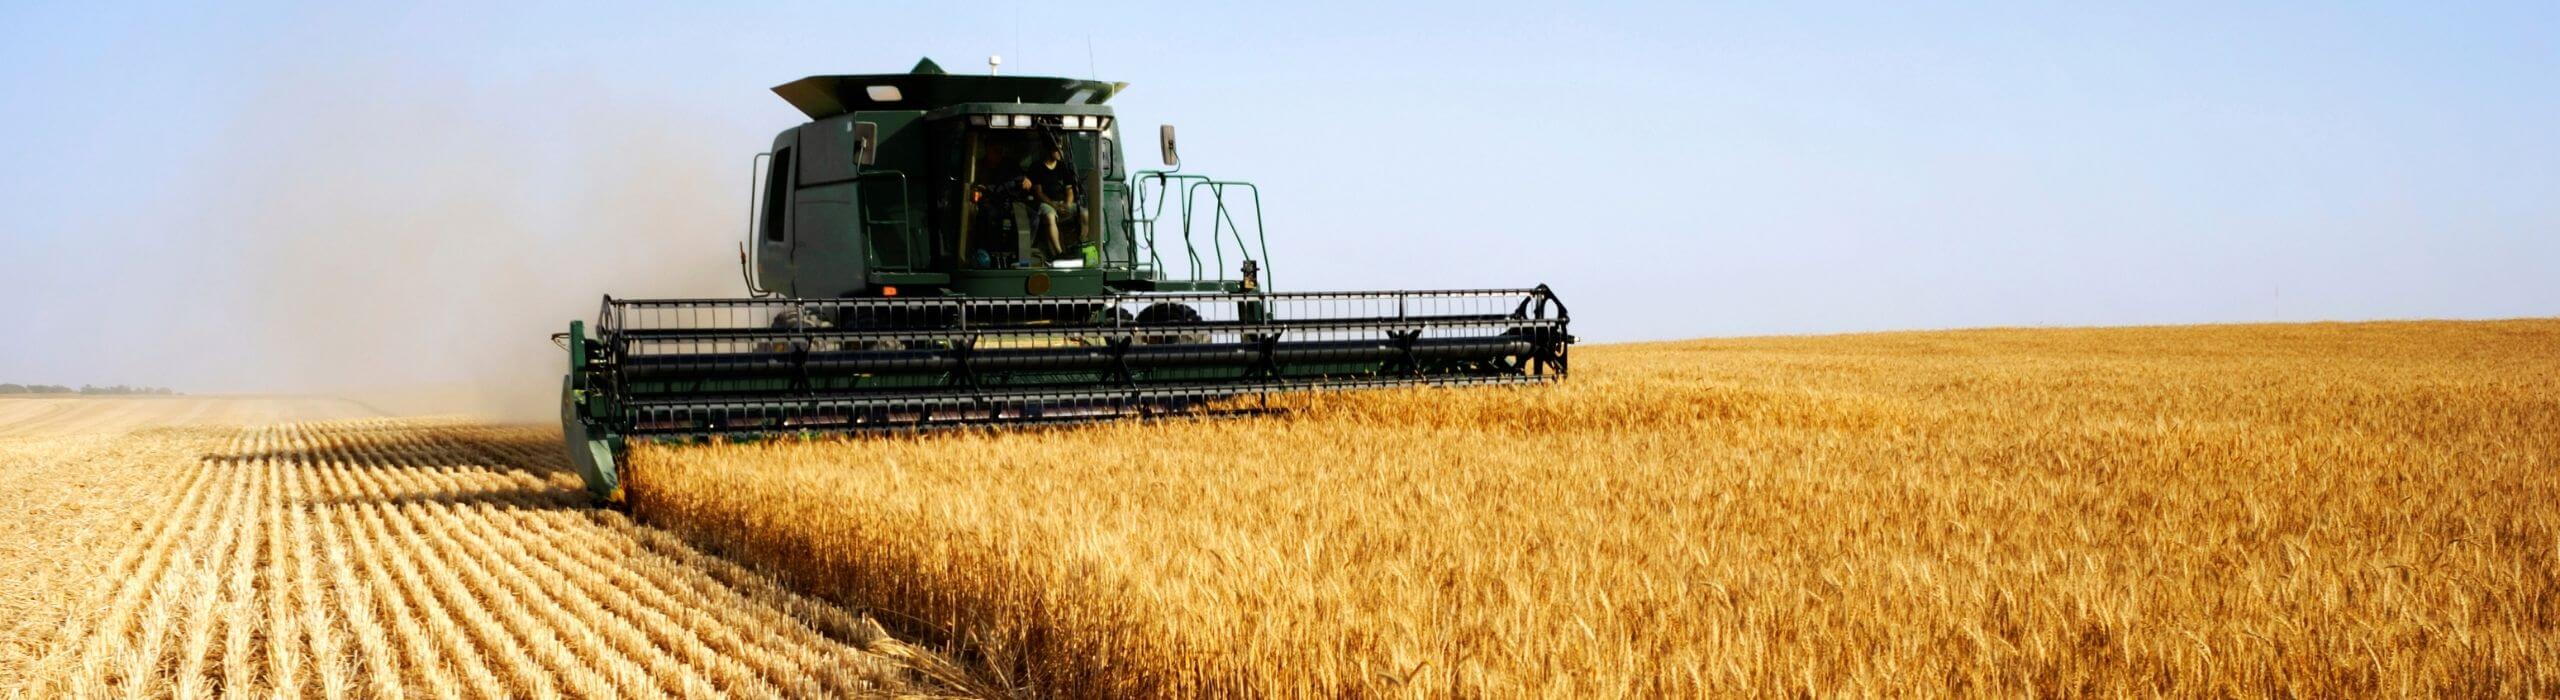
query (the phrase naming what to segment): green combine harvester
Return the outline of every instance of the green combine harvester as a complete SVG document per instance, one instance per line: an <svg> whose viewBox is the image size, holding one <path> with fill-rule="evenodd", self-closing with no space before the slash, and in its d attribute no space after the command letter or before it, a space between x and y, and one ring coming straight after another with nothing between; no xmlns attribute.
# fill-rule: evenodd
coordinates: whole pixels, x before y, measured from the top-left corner
<svg viewBox="0 0 2560 700"><path fill-rule="evenodd" d="M1158 132L1165 170L1130 171L1122 157L1120 124L1106 102L1127 84L1047 77L947 74L927 59L907 74L812 76L773 89L812 120L778 134L770 152L756 155L749 233L740 253L748 299L605 300L593 328L576 321L558 339L569 352L562 407L567 446L590 491L609 499L618 496L617 458L629 439L907 430L976 425L1046 424L1231 410L1276 391L1549 382L1565 376L1570 343L1565 306L1546 288L1430 291L1276 292L1263 239L1259 191L1253 184L1181 172L1171 125Z"/></svg>

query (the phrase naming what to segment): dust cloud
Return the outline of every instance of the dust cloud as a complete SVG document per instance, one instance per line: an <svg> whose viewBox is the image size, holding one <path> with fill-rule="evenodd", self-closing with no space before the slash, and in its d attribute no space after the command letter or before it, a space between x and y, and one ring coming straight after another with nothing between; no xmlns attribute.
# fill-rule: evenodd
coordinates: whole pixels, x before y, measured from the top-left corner
<svg viewBox="0 0 2560 700"><path fill-rule="evenodd" d="M205 165L200 307L214 314L203 368L228 390L333 394L353 398L391 414L470 413L517 421L554 418L565 357L549 338L575 319L593 319L601 297L734 296L743 294L734 256L744 217L747 159L769 133L714 123L700 114L553 85L534 92L479 88L461 82L396 85L325 76L281 85L251 113L216 135L232 153ZM313 84L367 86L353 93L311 91Z"/></svg>

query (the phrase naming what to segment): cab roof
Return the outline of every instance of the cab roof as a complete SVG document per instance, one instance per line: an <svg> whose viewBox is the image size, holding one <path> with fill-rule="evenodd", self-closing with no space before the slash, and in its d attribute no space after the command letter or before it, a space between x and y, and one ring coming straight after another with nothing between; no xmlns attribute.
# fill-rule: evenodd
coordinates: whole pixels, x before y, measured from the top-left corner
<svg viewBox="0 0 2560 700"><path fill-rule="evenodd" d="M929 110L965 103L998 103L1099 105L1126 88L1127 84L1053 77L948 74L927 57L906 74L829 75L809 76L771 89L814 121L867 110Z"/></svg>

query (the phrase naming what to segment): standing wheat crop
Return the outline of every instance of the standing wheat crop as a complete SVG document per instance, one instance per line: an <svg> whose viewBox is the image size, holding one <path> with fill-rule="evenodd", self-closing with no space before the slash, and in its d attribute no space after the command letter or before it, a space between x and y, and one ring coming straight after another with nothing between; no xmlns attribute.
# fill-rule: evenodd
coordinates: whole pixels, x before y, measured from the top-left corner
<svg viewBox="0 0 2560 700"><path fill-rule="evenodd" d="M630 500L642 517L961 650L989 683L1069 696L1707 696L1729 694L2504 695L2560 693L2560 375L2560 321L1916 333L1651 344L1578 350L1574 378L1553 388L1284 397L1285 416L1053 430L634 449Z"/></svg>

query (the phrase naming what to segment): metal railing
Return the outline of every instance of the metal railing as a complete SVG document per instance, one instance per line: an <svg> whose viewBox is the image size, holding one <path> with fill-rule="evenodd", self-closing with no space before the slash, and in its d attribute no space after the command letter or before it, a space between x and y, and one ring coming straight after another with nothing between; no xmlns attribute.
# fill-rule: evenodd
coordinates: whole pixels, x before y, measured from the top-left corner
<svg viewBox="0 0 2560 700"><path fill-rule="evenodd" d="M1135 193L1131 220L1143 234L1149 257L1158 271L1164 269L1158 237L1158 226L1162 220L1164 207L1173 200L1169 191L1175 182L1205 181L1207 176L1146 169L1137 173L1132 189ZM1184 252L1189 265L1185 275L1191 279L1200 279L1201 261L1189 237L1189 218L1187 202L1179 216L1185 222L1182 231ZM1150 182L1155 183L1157 196L1152 198L1153 208L1149 207L1150 199L1146 185Z"/></svg>
<svg viewBox="0 0 2560 700"><path fill-rule="evenodd" d="M1184 212L1185 241L1188 245L1191 226L1192 202L1204 187L1210 192L1213 206L1209 219L1211 229L1209 234L1216 262L1214 269L1222 272L1227 269L1223 254L1223 245L1218 235L1222 229L1233 236L1241 256L1258 249L1261 283L1265 289L1277 289L1267 248L1258 186L1246 181L1201 180L1193 183L1186 189ZM1249 248L1244 240L1242 227L1237 224L1227 203L1228 188L1239 188L1249 194L1253 207L1255 246Z"/></svg>
<svg viewBox="0 0 2560 700"><path fill-rule="evenodd" d="M1142 232L1149 257L1160 271L1163 267L1157 235L1167 203L1179 201L1178 216L1183 253L1189 265L1186 271L1189 280L1224 279L1229 272L1224 256L1225 241L1233 240L1241 255L1259 254L1261 285L1264 289L1274 288L1262 203L1257 184L1245 181L1214 179L1204 175L1151 170L1139 172L1131 189L1134 193L1129 220L1137 231ZM1229 189L1241 190L1253 206L1251 242L1246 241L1246 232L1229 201ZM1212 246L1212 258L1205 262L1198 253L1193 231L1205 222L1209 229L1206 233ZM1210 194L1207 210L1198 206L1201 191ZM1177 199L1170 192L1179 183L1183 195ZM1154 183L1155 197L1148 196L1150 182Z"/></svg>

